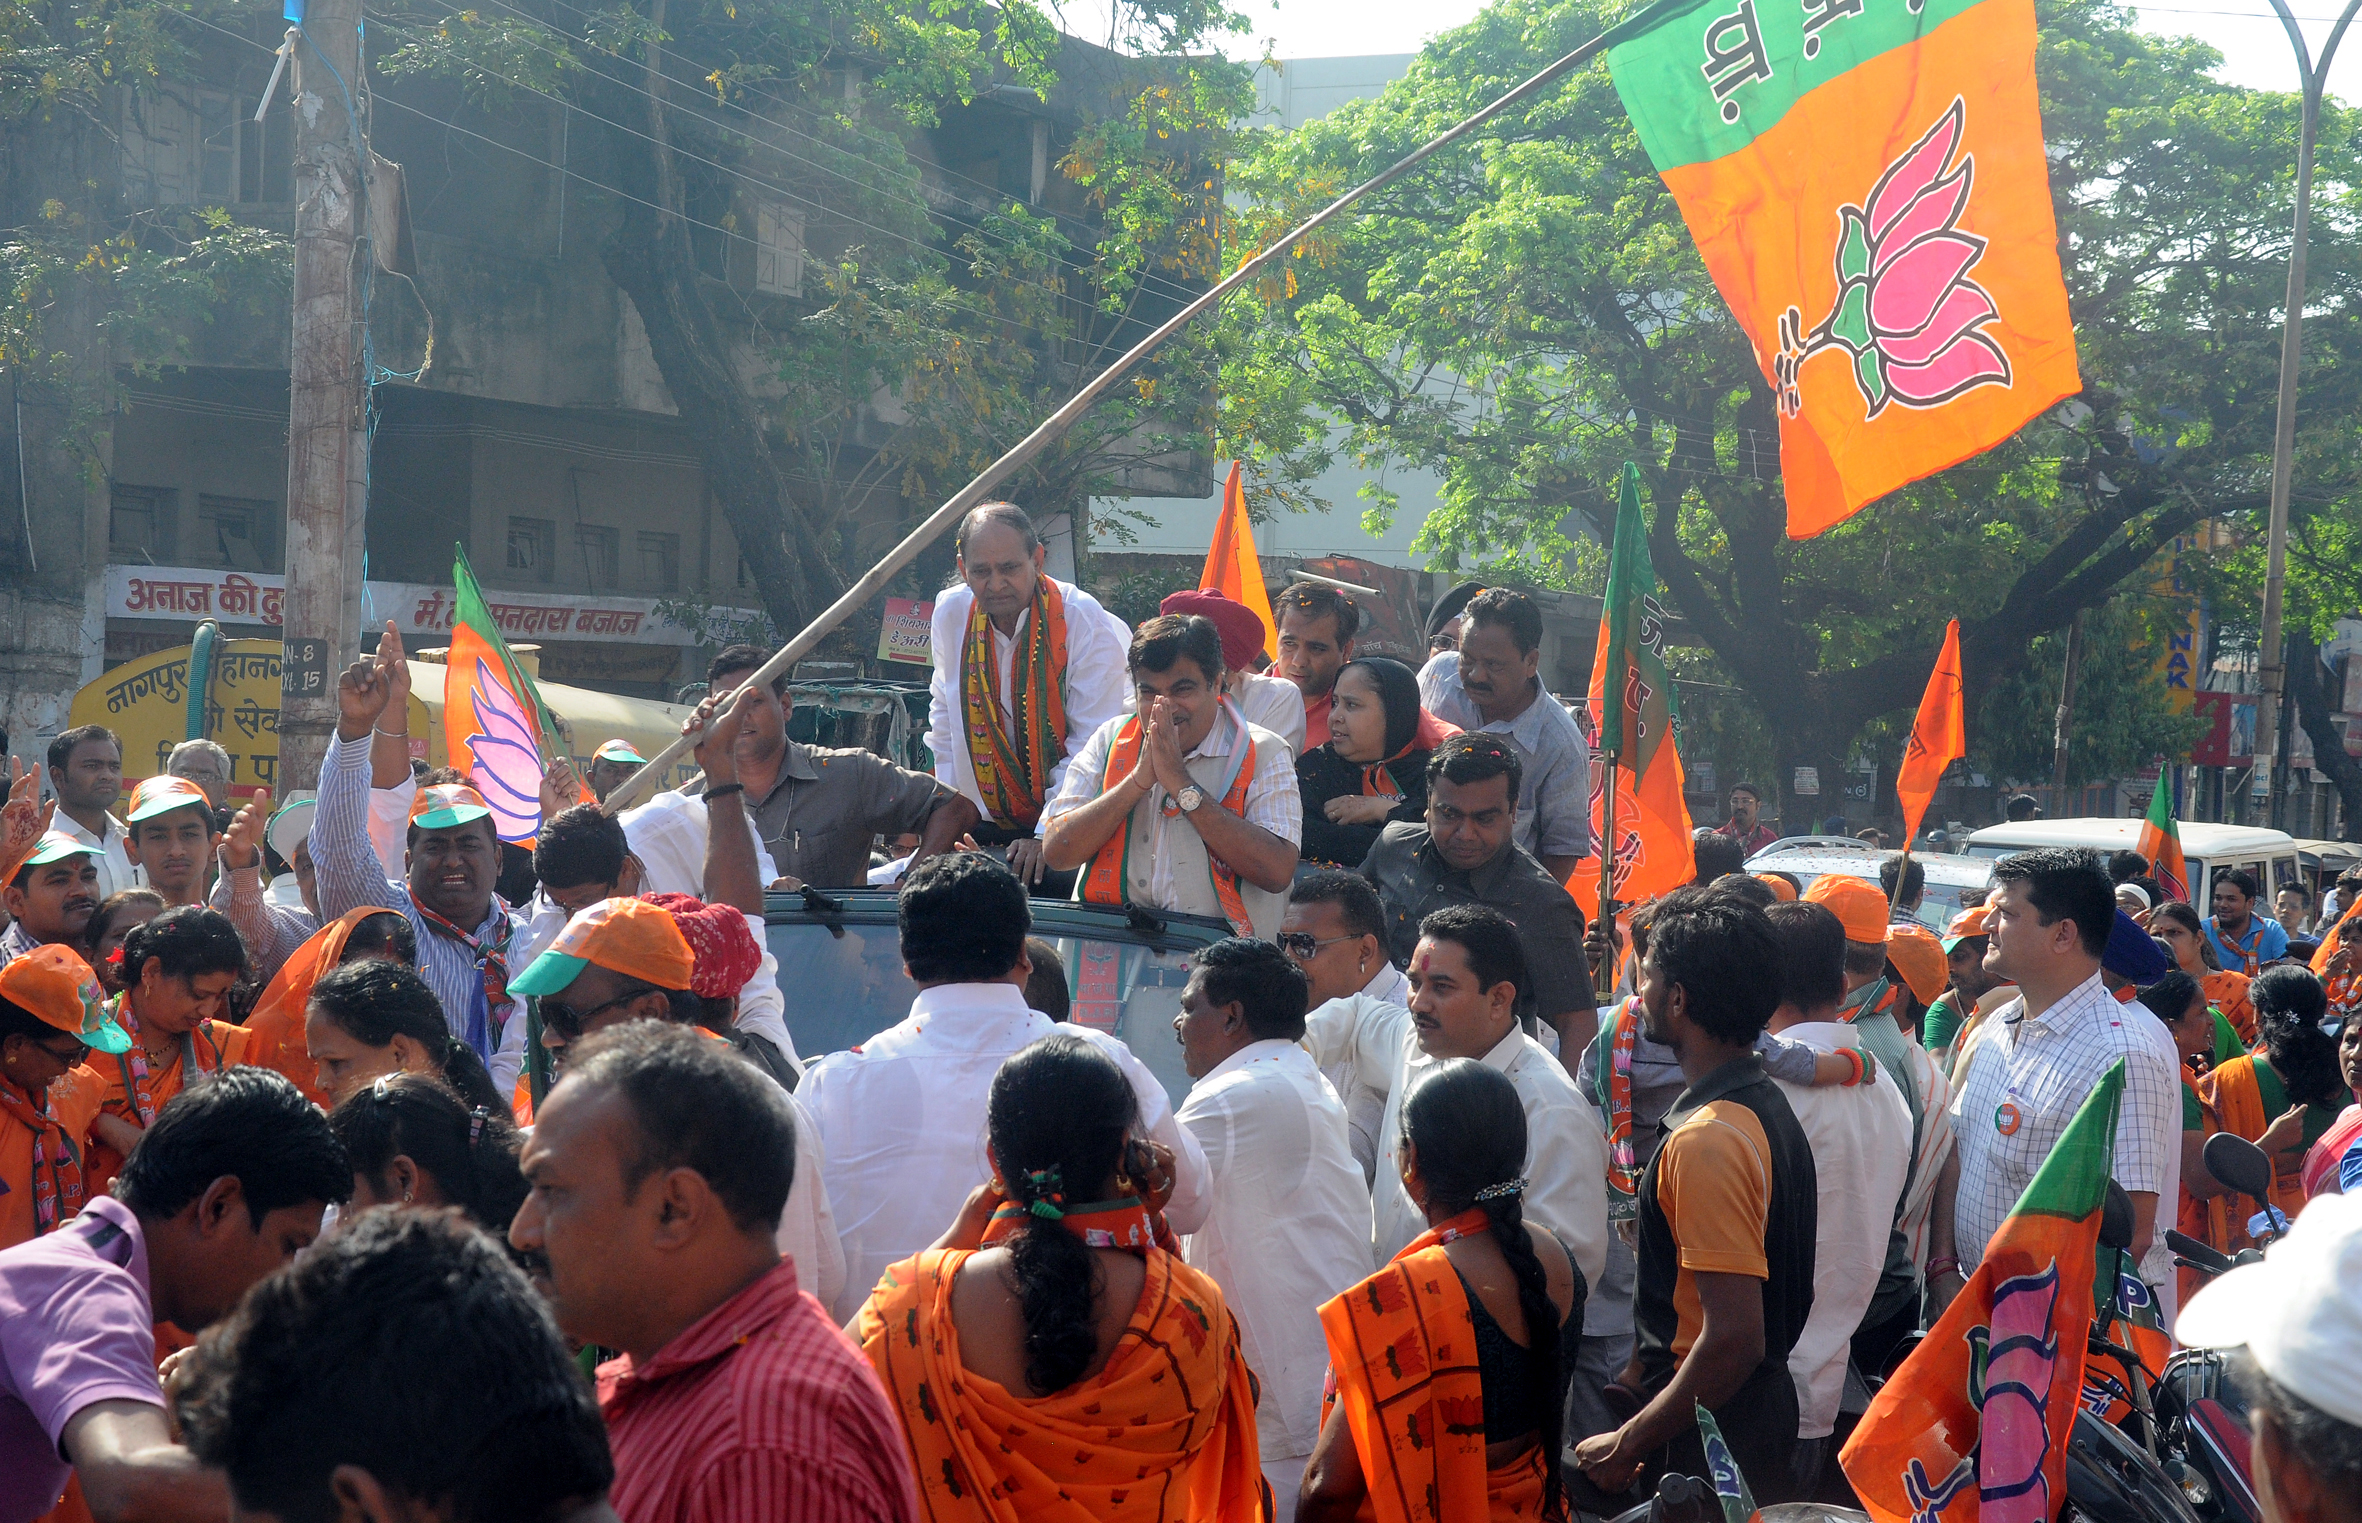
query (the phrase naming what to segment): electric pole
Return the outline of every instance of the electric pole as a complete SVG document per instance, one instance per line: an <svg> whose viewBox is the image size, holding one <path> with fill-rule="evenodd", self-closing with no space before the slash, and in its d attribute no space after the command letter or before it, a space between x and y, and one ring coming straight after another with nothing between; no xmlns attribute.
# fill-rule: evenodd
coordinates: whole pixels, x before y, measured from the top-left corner
<svg viewBox="0 0 2362 1523"><path fill-rule="evenodd" d="M361 0L287 0L295 105L295 260L291 348L282 688L276 793L316 786L322 755L337 718L334 683L359 634L367 475L359 261L355 252L366 222L363 152L367 128L360 82Z"/></svg>

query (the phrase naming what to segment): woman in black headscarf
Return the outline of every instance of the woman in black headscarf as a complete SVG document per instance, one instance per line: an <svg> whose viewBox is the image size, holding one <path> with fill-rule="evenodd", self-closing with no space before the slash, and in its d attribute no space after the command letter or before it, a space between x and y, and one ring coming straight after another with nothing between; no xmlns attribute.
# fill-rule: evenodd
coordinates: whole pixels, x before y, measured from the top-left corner
<svg viewBox="0 0 2362 1523"><path fill-rule="evenodd" d="M1405 664L1383 657L1350 661L1338 671L1330 720L1331 740L1299 757L1298 769L1304 819L1302 851L1305 860L1357 868L1387 822L1399 820L1416 823L1424 818L1428 750L1417 746L1420 712L1417 677Z"/></svg>

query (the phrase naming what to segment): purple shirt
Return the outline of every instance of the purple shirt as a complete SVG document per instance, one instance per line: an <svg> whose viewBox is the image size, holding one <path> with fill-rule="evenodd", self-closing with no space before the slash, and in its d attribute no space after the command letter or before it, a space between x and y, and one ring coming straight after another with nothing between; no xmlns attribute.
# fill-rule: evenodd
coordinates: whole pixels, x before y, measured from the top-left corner
<svg viewBox="0 0 2362 1523"><path fill-rule="evenodd" d="M66 1227L0 1253L0 1523L28 1523L55 1506L71 1473L58 1448L63 1431L74 1414L100 1401L128 1400L163 1406L156 1360L147 1250L135 1215L117 1200L101 1195Z"/></svg>

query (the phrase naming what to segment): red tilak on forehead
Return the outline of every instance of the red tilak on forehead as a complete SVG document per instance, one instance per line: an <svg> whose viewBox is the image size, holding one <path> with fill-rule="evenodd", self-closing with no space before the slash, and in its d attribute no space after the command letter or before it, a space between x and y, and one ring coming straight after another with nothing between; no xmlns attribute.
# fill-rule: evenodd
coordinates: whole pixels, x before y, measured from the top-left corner
<svg viewBox="0 0 2362 1523"><path fill-rule="evenodd" d="M1420 972L1425 973L1432 971L1432 951L1423 947L1418 950L1416 957L1416 966Z"/></svg>

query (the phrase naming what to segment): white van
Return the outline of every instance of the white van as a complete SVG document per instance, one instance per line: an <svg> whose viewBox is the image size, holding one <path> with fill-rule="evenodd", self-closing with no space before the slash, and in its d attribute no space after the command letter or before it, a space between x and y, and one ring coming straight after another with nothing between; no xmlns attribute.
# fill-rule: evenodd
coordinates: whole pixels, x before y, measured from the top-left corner
<svg viewBox="0 0 2362 1523"><path fill-rule="evenodd" d="M2268 914L2273 895L2280 886L2305 881L2297 845L2293 837L2277 829L2183 821L2179 827L2180 841L2191 870L2192 903L2204 914L2210 914L2213 874L2239 867L2253 874L2264 891L2260 913ZM1978 829L1967 838L1966 855L1997 859L2044 847L2087 847L2103 854L2136 849L2144 821L2137 818L2077 818L2009 823Z"/></svg>

